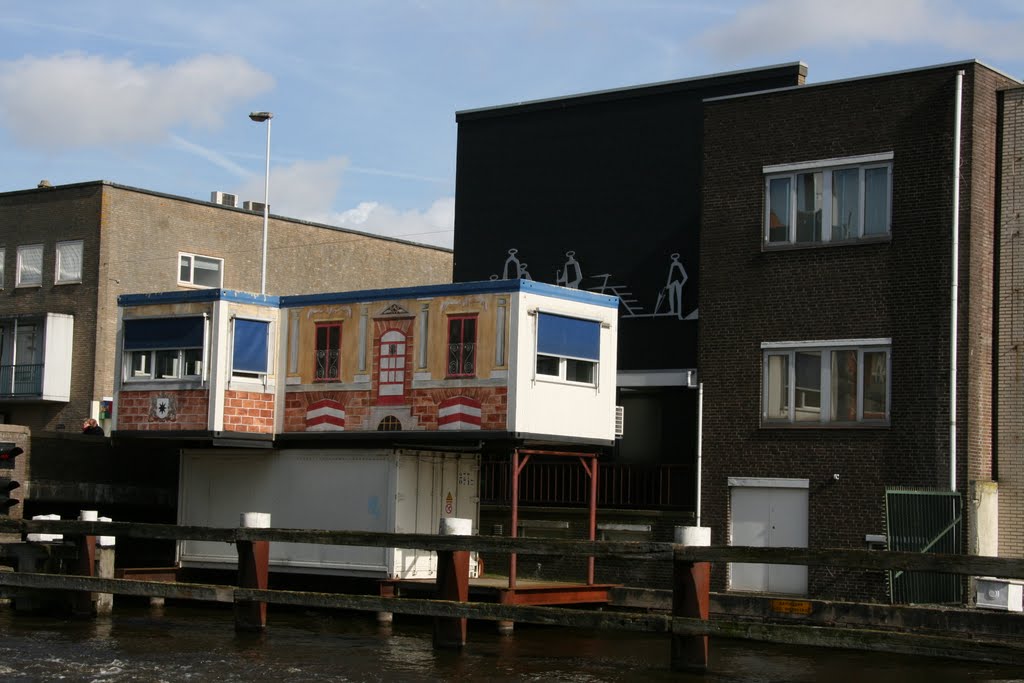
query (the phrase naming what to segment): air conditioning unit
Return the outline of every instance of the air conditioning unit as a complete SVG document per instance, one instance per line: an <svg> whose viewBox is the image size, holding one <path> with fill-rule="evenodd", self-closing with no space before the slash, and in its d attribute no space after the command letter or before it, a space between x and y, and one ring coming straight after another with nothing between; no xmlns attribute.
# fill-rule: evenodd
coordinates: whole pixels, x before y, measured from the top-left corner
<svg viewBox="0 0 1024 683"><path fill-rule="evenodd" d="M624 433L624 406L615 406L615 413L614 434L616 438L621 438Z"/></svg>
<svg viewBox="0 0 1024 683"><path fill-rule="evenodd" d="M976 607L997 610L1019 612L1024 611L1024 605L1022 605L1022 595L1024 595L1024 582L1017 580L1010 580L991 577L975 577L976 597Z"/></svg>
<svg viewBox="0 0 1024 683"><path fill-rule="evenodd" d="M237 195L224 192L215 191L211 193L211 202L216 204L228 206L237 208L238 204L238 199Z"/></svg>
<svg viewBox="0 0 1024 683"><path fill-rule="evenodd" d="M261 202L253 201L244 201L243 204L243 209L261 214L264 213L265 204Z"/></svg>

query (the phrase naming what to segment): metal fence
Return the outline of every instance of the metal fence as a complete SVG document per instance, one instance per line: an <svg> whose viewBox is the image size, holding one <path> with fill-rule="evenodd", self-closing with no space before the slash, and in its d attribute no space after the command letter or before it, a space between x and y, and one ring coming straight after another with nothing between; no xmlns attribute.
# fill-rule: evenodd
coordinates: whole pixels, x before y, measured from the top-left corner
<svg viewBox="0 0 1024 683"><path fill-rule="evenodd" d="M685 464L644 465L621 463L600 463L598 479L598 506L607 509L636 509L693 510L695 502L694 466ZM589 480L583 468L573 458L555 462L534 458L522 471L519 487L520 504L550 507L586 505L588 501ZM509 461L501 456L483 459L481 467L481 502L485 504L511 505L511 471Z"/></svg>
<svg viewBox="0 0 1024 683"><path fill-rule="evenodd" d="M43 364L19 364L17 365L0 365L0 396L4 397L21 396L36 396L41 395L42 391Z"/></svg>
<svg viewBox="0 0 1024 683"><path fill-rule="evenodd" d="M895 487L886 489L886 530L889 550L954 555L962 553L962 500L959 492L908 489ZM962 599L962 580L953 574L913 571L889 571L890 598L893 604L922 603L959 603Z"/></svg>

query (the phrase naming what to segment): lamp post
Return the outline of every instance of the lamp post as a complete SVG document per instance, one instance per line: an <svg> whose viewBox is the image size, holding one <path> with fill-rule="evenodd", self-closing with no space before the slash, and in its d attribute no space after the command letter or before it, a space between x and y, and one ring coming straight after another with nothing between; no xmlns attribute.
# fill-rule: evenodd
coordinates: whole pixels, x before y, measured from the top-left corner
<svg viewBox="0 0 1024 683"><path fill-rule="evenodd" d="M265 188L263 219L262 254L261 277L261 283L260 294L266 294L266 276L267 254L269 207L269 182L270 160L270 141L272 112L265 111L250 113L249 118L255 122L267 122L266 153Z"/></svg>

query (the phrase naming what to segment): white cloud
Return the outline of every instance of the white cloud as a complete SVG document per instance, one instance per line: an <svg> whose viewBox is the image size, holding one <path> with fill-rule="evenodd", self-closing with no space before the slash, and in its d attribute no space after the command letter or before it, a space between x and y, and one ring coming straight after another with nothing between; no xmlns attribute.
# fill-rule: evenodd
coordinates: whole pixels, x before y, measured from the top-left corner
<svg viewBox="0 0 1024 683"><path fill-rule="evenodd" d="M346 228L428 244L450 248L453 246L455 201L453 196L436 199L426 211L417 210L401 211L377 202L362 202L356 207L336 215L331 222Z"/></svg>
<svg viewBox="0 0 1024 683"><path fill-rule="evenodd" d="M88 146L105 146L162 140L169 128L183 124L211 128L219 126L225 113L235 102L248 99L273 87L274 79L239 57L202 55L168 66L137 64L125 59L113 59L73 53L45 58L28 57L0 63L0 119L20 145L49 149Z"/></svg>
<svg viewBox="0 0 1024 683"><path fill-rule="evenodd" d="M347 158L334 157L321 161L301 161L279 167L272 164L270 183L270 203L272 213L384 236L451 248L454 235L454 197L437 198L425 211L416 209L403 211L375 201L363 201L353 208L339 212L333 208L345 171L351 170ZM264 175L254 173L236 190L243 200L262 201L264 194Z"/></svg>
<svg viewBox="0 0 1024 683"><path fill-rule="evenodd" d="M737 11L730 21L707 32L701 39L700 43L719 57L740 58L782 53L814 47L827 47L831 49L860 48L879 43L898 45L932 45L961 53L962 58L976 57L980 48L989 57L1011 59L1024 58L1024 41L1019 39L1024 27L1024 15L1015 20L983 20L970 17L961 7L949 0L861 0L852 3L824 2L820 0L762 0Z"/></svg>

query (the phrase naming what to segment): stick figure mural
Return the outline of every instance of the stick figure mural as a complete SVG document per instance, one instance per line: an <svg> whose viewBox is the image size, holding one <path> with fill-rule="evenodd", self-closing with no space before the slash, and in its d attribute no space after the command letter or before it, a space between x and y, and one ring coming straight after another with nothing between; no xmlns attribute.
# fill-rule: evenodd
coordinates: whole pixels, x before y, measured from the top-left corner
<svg viewBox="0 0 1024 683"><path fill-rule="evenodd" d="M620 319L673 317L679 320L696 320L699 316L698 308L686 313L684 307L684 289L689 279L679 251L669 255L670 260L664 286L656 293L652 310L647 311L639 298L635 296L629 284L616 281L613 272L586 276L574 250L565 252L566 260L562 268L556 269L555 284L569 288L578 289L585 278L597 279L600 283L586 288L590 291L617 296L620 300ZM527 264L519 261L517 248L508 249L508 256L505 260L502 277L493 274L490 279L532 279L527 269Z"/></svg>
<svg viewBox="0 0 1024 683"><path fill-rule="evenodd" d="M578 289L579 285L583 278L581 268L579 263L575 258L575 251L569 250L566 254L567 260L562 270L556 271L556 284L569 288Z"/></svg>

